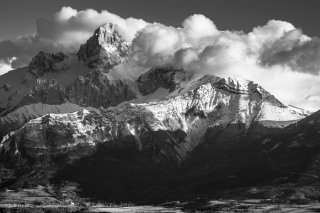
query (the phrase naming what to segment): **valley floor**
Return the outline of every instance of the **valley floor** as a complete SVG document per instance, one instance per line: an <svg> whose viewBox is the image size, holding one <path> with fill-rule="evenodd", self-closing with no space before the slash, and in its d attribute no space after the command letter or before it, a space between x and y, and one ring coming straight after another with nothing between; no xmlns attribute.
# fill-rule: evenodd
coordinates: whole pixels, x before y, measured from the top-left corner
<svg viewBox="0 0 320 213"><path fill-rule="evenodd" d="M69 186L59 196L53 194L52 188L40 186L34 188L17 190L7 190L0 192L0 212L56 212L137 212L144 212L148 213L155 212L159 213L168 212L173 212L177 213L182 212L248 212L267 213L288 212L292 213L315 212L320 212L320 203L316 202L301 200L301 199L296 202L292 202L277 203L269 199L243 199L233 200L229 199L213 200L197 199L190 201L173 201L155 205L134 205L130 203L116 204L109 204L102 202L91 202L78 198L72 193L73 189Z"/></svg>
<svg viewBox="0 0 320 213"><path fill-rule="evenodd" d="M224 201L218 200L220 201L213 200L204 205L192 206L192 208L188 207L188 204L174 206L170 207L162 206L120 206L116 207L110 206L96 205L88 207L78 206L49 205L39 206L28 205L22 206L23 205L3 204L0 205L0 212L13 212L17 213L24 212L22 213L33 212L80 212L107 212L114 213L112 212L131 213L142 213L140 212L149 213L172 213L195 212L237 212L268 213L287 213L285 212L295 213L320 212L320 203L313 203L297 205L298 204L276 204L264 203L263 201L251 200L240 201L228 200Z"/></svg>

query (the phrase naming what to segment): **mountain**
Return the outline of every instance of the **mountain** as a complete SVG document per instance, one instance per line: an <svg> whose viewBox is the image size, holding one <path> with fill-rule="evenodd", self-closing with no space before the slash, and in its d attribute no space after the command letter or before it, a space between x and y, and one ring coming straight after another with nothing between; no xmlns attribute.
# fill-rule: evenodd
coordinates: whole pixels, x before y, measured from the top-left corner
<svg viewBox="0 0 320 213"><path fill-rule="evenodd" d="M281 128L289 123L303 118L306 114L301 110L285 105L259 86L249 81L198 75L186 71L169 68L160 68L151 70L139 77L137 81L137 87L143 96L113 108L89 111L85 109L71 114L49 114L30 121L21 127L7 135L2 143L3 147L15 147L12 152L20 156L19 147L23 147L25 152L29 149L36 149L30 153L37 153L36 157L28 154L34 160L42 150L49 153L40 155L50 157L52 149L52 155L58 155L61 148L64 155L69 146L72 152L79 146L86 146L90 147L98 143L119 140L130 140L137 144L138 149L143 149L156 142L159 147L159 160L169 158L178 162L186 158L188 153L200 144L205 135L212 134L211 138L215 138L214 134L220 134L224 132L235 131L236 135L231 137L246 135L248 130L256 128L268 131L268 129ZM43 142L43 146L34 146ZM82 117L78 113L87 115ZM14 141L15 145L8 145ZM4 153L8 153L8 149L6 148ZM17 140L17 135L22 138ZM59 146L61 140L62 147ZM39 162L44 162L41 158Z"/></svg>
<svg viewBox="0 0 320 213"><path fill-rule="evenodd" d="M317 113L312 115L301 109L284 104L260 86L251 81L233 78L223 78L170 67L155 67L142 74L137 80L117 80L109 78L111 68L127 61L130 44L124 40L113 24L109 23L95 30L93 37L83 44L76 55L62 53L52 54L41 52L33 58L28 67L15 70L0 77L0 132L0 159L2 168L11 171L3 178L2 187L13 185L21 187L27 176L30 183L36 184L58 183L62 180L74 181L80 184L85 195L107 198L111 200L141 200L157 198L161 199L180 196L186 193L193 197L201 193L206 194L228 186L236 187L263 182L286 176L292 170L301 175L306 167L310 171L317 170L318 146L316 142L319 131L319 117ZM309 160L299 161L297 156L309 153ZM138 191L142 197L136 198Z"/></svg>
<svg viewBox="0 0 320 213"><path fill-rule="evenodd" d="M28 121L34 118L50 113L51 111L39 110L29 113L34 104L55 105L55 110L51 112L74 112L82 107L104 107L115 106L124 101L132 99L136 97L135 88L129 83L126 84L119 80L109 80L107 76L109 69L99 65L103 64L109 67L117 65L125 60L128 50L128 45L115 29L112 24L108 24L97 29L94 34L87 43L81 46L79 51L76 55L60 53L52 54L41 52L33 58L28 67L23 68L11 71L1 76L0 81L0 114L1 118L0 123L0 139L9 132L21 126ZM61 104L62 109L58 109Z"/></svg>
<svg viewBox="0 0 320 213"><path fill-rule="evenodd" d="M98 28L94 33L94 35L84 44L80 48L77 54L79 59L85 63L88 67L92 68L109 69L123 62L126 57L128 56L128 52L129 48L128 44L122 37L118 32L115 25L111 23L110 23Z"/></svg>

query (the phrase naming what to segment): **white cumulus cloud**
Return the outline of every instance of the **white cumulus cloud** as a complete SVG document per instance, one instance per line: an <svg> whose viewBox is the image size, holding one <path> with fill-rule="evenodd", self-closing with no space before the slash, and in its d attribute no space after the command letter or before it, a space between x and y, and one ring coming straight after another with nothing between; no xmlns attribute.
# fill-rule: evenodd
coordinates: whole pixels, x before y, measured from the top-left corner
<svg viewBox="0 0 320 213"><path fill-rule="evenodd" d="M114 23L122 36L132 44L129 58L127 63L114 68L110 74L111 78L120 78L124 76L128 79L135 79L143 72L153 67L160 66L174 66L195 72L200 72L206 74L222 76L233 76L252 80L261 85L281 100L289 104L312 110L320 110L320 39L316 37L309 37L289 22L277 20L271 20L264 25L253 28L251 32L247 33L236 31L220 31L214 22L203 15L199 14L192 15L184 20L180 27L167 26L160 23L148 23L141 19L133 18L123 18L106 10L98 11L91 9L79 11L69 7L64 7L49 19L41 18L37 20L37 30L34 35L21 37L0 41L0 74L6 72L12 67L20 67L26 65L32 57L41 50L47 52L70 51L74 52L78 50L80 44L85 42L92 34L96 28L108 22Z"/></svg>

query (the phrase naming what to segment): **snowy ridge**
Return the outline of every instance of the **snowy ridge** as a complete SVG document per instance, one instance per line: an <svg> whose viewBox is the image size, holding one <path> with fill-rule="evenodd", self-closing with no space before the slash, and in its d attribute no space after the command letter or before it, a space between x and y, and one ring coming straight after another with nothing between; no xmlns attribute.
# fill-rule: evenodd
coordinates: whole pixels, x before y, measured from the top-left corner
<svg viewBox="0 0 320 213"><path fill-rule="evenodd" d="M247 130L253 123L259 123L269 128L282 128L289 124L306 116L303 110L287 106L283 104L262 88L250 81L194 74L185 71L165 70L152 70L137 81L139 91L145 93L139 95L137 99L124 102L117 106L94 112L86 110L70 113L52 114L53 108L48 114L30 121L21 128L4 137L3 144L13 143L12 136L19 135L37 141L34 135L40 138L48 129L56 129L56 137L61 139L56 141L55 152L59 152L60 149L72 150L79 146L86 146L95 147L96 143L122 140L133 135L136 145L140 150L152 143L146 137L157 132L165 132L176 154L175 158L182 160L186 158L188 153L198 146L209 129L217 127L227 128L231 124L242 124ZM180 140L171 135L178 131L182 131L185 135ZM76 106L67 105L65 110L75 110ZM66 129L73 134L66 133ZM14 139L14 143L20 142ZM40 110L35 107L35 111ZM30 134L31 129L34 133Z"/></svg>
<svg viewBox="0 0 320 213"><path fill-rule="evenodd" d="M99 123L90 122L89 124L86 118L90 111L87 110L83 110L72 113L64 114L55 114L51 113L41 117L32 120L26 123L23 127L8 134L1 140L0 149L3 157L10 153L14 153L14 156L19 158L19 165L21 162L21 153L19 147L22 147L21 141L11 140L11 136L15 135L17 137L24 137L23 146L26 152L33 156L37 156L36 158L40 161L45 161L49 159L42 159L43 155L50 157L50 154L59 154L76 149L78 147L85 146L84 155L87 155L90 151L90 147L95 146L95 138L91 137L95 131L104 131L104 126L99 125ZM47 131L53 131L46 128L51 126L52 127L56 127L56 134L61 134L62 137L66 137L67 143L59 143L55 138L51 138L56 144L52 147L47 144L45 135ZM76 159L83 156L79 151L71 154L71 159Z"/></svg>
<svg viewBox="0 0 320 213"><path fill-rule="evenodd" d="M109 73L111 68L124 62L127 58L129 50L129 44L122 38L113 24L106 24L96 30L94 34L85 44L81 45L77 55L56 55L41 53L33 62L34 66L12 71L0 77L0 94L2 98L0 105L0 136L7 134L2 141L1 146L5 153L20 153L18 147L22 147L28 151L30 156L46 156L46 160L50 159L52 155L66 154L71 160L90 154L90 150L94 150L98 143L119 142L129 143L133 141L140 150L150 147L158 146L158 160L169 156L180 161L186 158L191 151L202 143L206 134L210 131L229 131L229 126L235 131L245 134L254 124L259 124L263 128L282 128L309 115L304 110L285 105L268 92L258 85L251 81L234 78L223 78L179 69L172 67L161 67L153 68L141 75L136 81L120 79L111 79ZM100 110L89 108L93 106Z"/></svg>
<svg viewBox="0 0 320 213"><path fill-rule="evenodd" d="M12 112L6 115L7 116L0 117L0 131L1 135L8 132L21 126L30 120L35 118L40 117L49 113L69 113L77 111L83 108L75 104L69 103L68 102L60 105L51 105L40 103L28 105L23 106Z"/></svg>

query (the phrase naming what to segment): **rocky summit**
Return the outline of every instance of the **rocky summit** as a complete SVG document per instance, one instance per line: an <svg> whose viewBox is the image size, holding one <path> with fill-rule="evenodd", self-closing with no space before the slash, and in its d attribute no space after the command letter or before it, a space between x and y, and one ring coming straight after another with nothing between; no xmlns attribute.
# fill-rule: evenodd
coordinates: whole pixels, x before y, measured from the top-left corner
<svg viewBox="0 0 320 213"><path fill-rule="evenodd" d="M107 70L123 62L128 53L129 46L128 45L116 29L115 25L111 23L108 23L101 27L100 27L95 31L93 36L88 40L86 44L82 44L77 54L79 59L84 62L87 66L91 68L95 68L99 67L99 68Z"/></svg>
<svg viewBox="0 0 320 213"><path fill-rule="evenodd" d="M315 182L319 174L318 165L320 147L317 142L320 138L319 113L312 114L302 109L287 105L254 82L231 77L225 78L197 73L168 66L151 68L135 80L109 78L111 69L127 61L130 46L111 22L96 30L91 38L81 46L77 54L58 53L54 54L41 52L33 58L28 67L12 71L0 76L0 158L2 187L23 187L27 179L31 185L46 184L60 185L63 180L78 183L81 196L112 201L141 201L175 199L179 197L216 196L218 191L221 195L230 196L225 191L231 187L237 189L259 185L299 184ZM308 156L303 160L298 160L301 155Z"/></svg>

